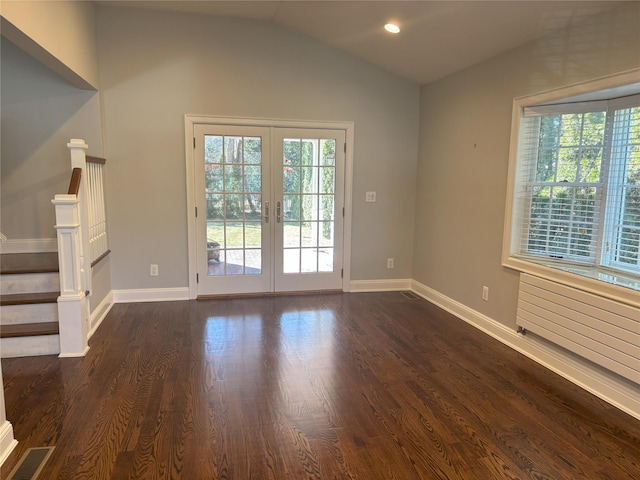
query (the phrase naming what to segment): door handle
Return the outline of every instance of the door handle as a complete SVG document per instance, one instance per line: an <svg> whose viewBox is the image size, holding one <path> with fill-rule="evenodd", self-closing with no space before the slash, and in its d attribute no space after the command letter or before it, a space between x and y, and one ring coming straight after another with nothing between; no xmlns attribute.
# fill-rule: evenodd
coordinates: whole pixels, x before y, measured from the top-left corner
<svg viewBox="0 0 640 480"><path fill-rule="evenodd" d="M281 223L281 204L279 200L277 203L276 211L277 217L277 223Z"/></svg>
<svg viewBox="0 0 640 480"><path fill-rule="evenodd" d="M269 216L270 218L269 209L270 205L268 201L266 201L265 204L265 213L264 220L265 218L265 223L269 223Z"/></svg>

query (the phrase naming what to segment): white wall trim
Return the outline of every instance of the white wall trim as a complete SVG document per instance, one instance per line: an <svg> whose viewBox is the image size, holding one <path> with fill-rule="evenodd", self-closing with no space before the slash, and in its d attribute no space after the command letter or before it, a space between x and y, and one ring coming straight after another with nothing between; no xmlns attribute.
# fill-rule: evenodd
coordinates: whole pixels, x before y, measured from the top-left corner
<svg viewBox="0 0 640 480"><path fill-rule="evenodd" d="M114 298L113 293L114 292L110 291L94 310L93 308L90 315L90 327L88 335L88 338L91 338L111 309L114 304Z"/></svg>
<svg viewBox="0 0 640 480"><path fill-rule="evenodd" d="M351 293L366 292L395 291L406 291L411 290L412 284L412 279L382 279L380 280L354 280L349 283L349 290Z"/></svg>
<svg viewBox="0 0 640 480"><path fill-rule="evenodd" d="M18 442L13 436L13 427L9 421L5 420L3 424L0 427L0 464L1 466L9 456L18 443Z"/></svg>
<svg viewBox="0 0 640 480"><path fill-rule="evenodd" d="M445 310L561 376L621 410L640 420L640 386L636 386L615 375L607 372L580 358L531 335L524 336L492 319L414 280L412 284L412 291Z"/></svg>
<svg viewBox="0 0 640 480"><path fill-rule="evenodd" d="M60 354L59 353L58 358L74 358L85 357L90 349L90 347L88 346L84 348L82 352L76 352Z"/></svg>
<svg viewBox="0 0 640 480"><path fill-rule="evenodd" d="M5 420L1 426L0 424L0 465L2 465L16 446L18 442L14 437L12 424L9 421Z"/></svg>
<svg viewBox="0 0 640 480"><path fill-rule="evenodd" d="M32 253L53 252L57 251L57 238L44 238L42 239L5 239L0 242L0 252L4 254L15 253Z"/></svg>
<svg viewBox="0 0 640 480"><path fill-rule="evenodd" d="M180 287L178 288L139 289L133 289L113 290L113 303L155 302L168 301L189 300L189 287Z"/></svg>

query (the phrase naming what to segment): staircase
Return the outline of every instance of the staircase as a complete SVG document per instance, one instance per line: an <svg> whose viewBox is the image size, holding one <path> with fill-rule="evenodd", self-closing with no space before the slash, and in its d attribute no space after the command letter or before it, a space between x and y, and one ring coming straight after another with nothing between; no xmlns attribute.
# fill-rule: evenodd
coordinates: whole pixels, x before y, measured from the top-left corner
<svg viewBox="0 0 640 480"><path fill-rule="evenodd" d="M0 254L0 354L1 358L56 354L60 354L60 345L57 298L60 294L58 266L58 253L46 253Z"/></svg>

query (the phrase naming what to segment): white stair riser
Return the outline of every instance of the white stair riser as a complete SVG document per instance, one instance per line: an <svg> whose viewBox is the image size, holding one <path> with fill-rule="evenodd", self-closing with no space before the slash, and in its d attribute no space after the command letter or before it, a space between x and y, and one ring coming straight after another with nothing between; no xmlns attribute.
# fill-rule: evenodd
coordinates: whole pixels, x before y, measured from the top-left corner
<svg viewBox="0 0 640 480"><path fill-rule="evenodd" d="M2 275L0 282L2 294L16 294L29 293L52 292L59 291L59 273L34 273L32 274L12 274Z"/></svg>
<svg viewBox="0 0 640 480"><path fill-rule="evenodd" d="M0 307L0 325L7 325L52 322L58 321L58 308L57 303L48 303L44 304L10 305Z"/></svg>
<svg viewBox="0 0 640 480"><path fill-rule="evenodd" d="M4 338L0 339L0 346L1 358L9 358L29 356L52 355L58 355L60 352L60 344L59 335L46 335L42 336L25 337L11 338Z"/></svg>

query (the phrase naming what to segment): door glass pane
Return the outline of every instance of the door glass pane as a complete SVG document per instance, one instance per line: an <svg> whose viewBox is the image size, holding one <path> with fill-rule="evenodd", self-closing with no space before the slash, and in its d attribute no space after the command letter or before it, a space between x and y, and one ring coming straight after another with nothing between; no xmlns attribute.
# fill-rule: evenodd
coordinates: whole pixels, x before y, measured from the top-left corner
<svg viewBox="0 0 640 480"><path fill-rule="evenodd" d="M332 139L284 139L283 144L284 153L283 164L283 210L286 220L283 231L283 245L285 249L283 256L284 273L297 273L328 272L333 271L333 262L335 202L334 196L335 186L335 151L336 141ZM288 247L304 247L299 250Z"/></svg>
<svg viewBox="0 0 640 480"><path fill-rule="evenodd" d="M318 261L318 271L323 272L332 272L334 268L334 261L333 263L334 255L334 248L323 248L319 250Z"/></svg>
<svg viewBox="0 0 640 480"><path fill-rule="evenodd" d="M301 203L299 195L284 195L283 200L283 215L285 219L290 220L288 219L297 221L300 220L300 211Z"/></svg>
<svg viewBox="0 0 640 480"><path fill-rule="evenodd" d="M262 208L262 138L256 137L205 135L205 173L207 233L207 252L208 276L232 275L260 274L262 270L262 224L261 220Z"/></svg>
<svg viewBox="0 0 640 480"><path fill-rule="evenodd" d="M223 162L223 136L207 135L205 138L205 163L218 163L218 164Z"/></svg>
<svg viewBox="0 0 640 480"><path fill-rule="evenodd" d="M261 166L244 166L244 192L261 192L262 179L261 178Z"/></svg>
<svg viewBox="0 0 640 480"><path fill-rule="evenodd" d="M244 216L245 220L249 220L260 221L262 212L262 205L261 194L245 194L244 199Z"/></svg>
<svg viewBox="0 0 640 480"><path fill-rule="evenodd" d="M301 224L302 242L302 247L310 247L317 246L317 222L305 222Z"/></svg>
<svg viewBox="0 0 640 480"><path fill-rule="evenodd" d="M283 252L283 273L300 273L300 249L285 248Z"/></svg>
<svg viewBox="0 0 640 480"><path fill-rule="evenodd" d="M224 200L223 195L217 194L206 194L207 204L207 209L206 216L207 220L224 220Z"/></svg>
<svg viewBox="0 0 640 480"><path fill-rule="evenodd" d="M244 251L239 249L227 250L227 261L225 265L225 271L226 275L240 275L244 274Z"/></svg>
<svg viewBox="0 0 640 480"><path fill-rule="evenodd" d="M220 173L221 165L217 164L205 164L205 183L207 191L223 191L223 177Z"/></svg>
<svg viewBox="0 0 640 480"><path fill-rule="evenodd" d="M258 222L246 222L244 228L244 246L249 248L252 247L261 247L261 224Z"/></svg>
<svg viewBox="0 0 640 480"><path fill-rule="evenodd" d="M262 156L261 152L262 146L261 137L244 137L244 164L262 164Z"/></svg>
<svg viewBox="0 0 640 480"><path fill-rule="evenodd" d="M301 139L301 157L303 165L313 166L318 165L319 154L318 149L318 140L312 139Z"/></svg>
<svg viewBox="0 0 640 480"><path fill-rule="evenodd" d="M334 139L322 139L321 142L321 165L330 166L335 166L335 147L336 143Z"/></svg>
<svg viewBox="0 0 640 480"><path fill-rule="evenodd" d="M246 249L245 252L246 265L245 270L245 274L252 275L261 274L262 257L260 249Z"/></svg>
<svg viewBox="0 0 640 480"><path fill-rule="evenodd" d="M224 196L224 210L225 220L229 221L237 226L238 222L242 222L244 208L244 203L241 194L237 193L231 193Z"/></svg>
<svg viewBox="0 0 640 480"><path fill-rule="evenodd" d="M300 224L297 222L284 222L283 229L283 233L284 237L283 240L283 244L285 248L290 247L300 247L301 244L300 239Z"/></svg>
<svg viewBox="0 0 640 480"><path fill-rule="evenodd" d="M334 230L333 232L334 222L321 222L320 224L319 241L319 245L325 247L329 247L334 246Z"/></svg>
<svg viewBox="0 0 640 480"><path fill-rule="evenodd" d="M300 166L300 155L301 141L298 139L284 139L283 144L283 164L286 166Z"/></svg>
<svg viewBox="0 0 640 480"><path fill-rule="evenodd" d="M300 168L296 167L284 166L283 169L283 193L299 193L300 189Z"/></svg>
<svg viewBox="0 0 640 480"><path fill-rule="evenodd" d="M242 150L243 152L242 143L242 137L230 136L224 136L224 150L223 155L224 163L231 164L238 164L243 163Z"/></svg>
<svg viewBox="0 0 640 480"><path fill-rule="evenodd" d="M224 165L224 182L225 186L224 190L227 192L238 192L242 191L242 167L239 165Z"/></svg>
<svg viewBox="0 0 640 480"><path fill-rule="evenodd" d="M318 261L317 263L318 250L315 248L303 248L301 252L301 271L305 273L312 273L318 271Z"/></svg>
<svg viewBox="0 0 640 480"><path fill-rule="evenodd" d="M334 194L335 174L335 168L331 167L322 167L320 170L320 193Z"/></svg>
<svg viewBox="0 0 640 480"><path fill-rule="evenodd" d="M215 242L224 249L225 247L224 222L207 222L207 243Z"/></svg>

